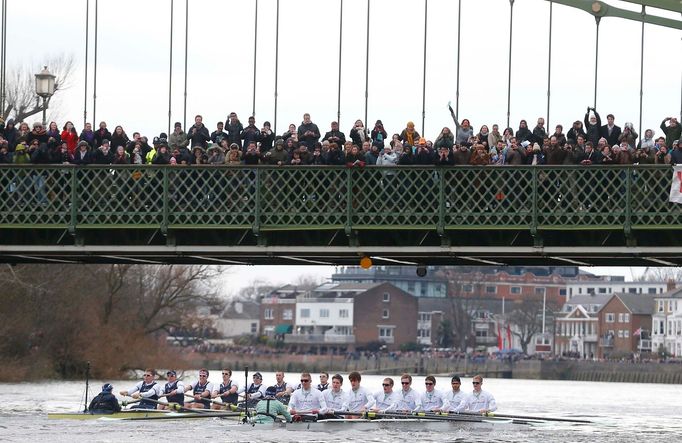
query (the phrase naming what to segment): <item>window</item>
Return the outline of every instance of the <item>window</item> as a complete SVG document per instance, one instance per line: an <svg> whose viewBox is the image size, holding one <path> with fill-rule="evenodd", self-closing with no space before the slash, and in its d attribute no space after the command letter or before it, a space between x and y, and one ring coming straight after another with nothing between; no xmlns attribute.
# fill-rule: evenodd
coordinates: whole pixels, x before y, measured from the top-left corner
<svg viewBox="0 0 682 443"><path fill-rule="evenodd" d="M390 302L390 293L384 293L383 296L383 302Z"/></svg>
<svg viewBox="0 0 682 443"><path fill-rule="evenodd" d="M496 292L496 286L486 286L485 288L485 292L488 294L495 294Z"/></svg>
<svg viewBox="0 0 682 443"><path fill-rule="evenodd" d="M310 318L310 309L308 308L305 308L301 309L301 318Z"/></svg>
<svg viewBox="0 0 682 443"><path fill-rule="evenodd" d="M618 313L618 321L619 323L623 323L624 321L623 313Z"/></svg>
<svg viewBox="0 0 682 443"><path fill-rule="evenodd" d="M462 291L466 293L472 293L474 292L472 284L465 284L463 285L462 286Z"/></svg>
<svg viewBox="0 0 682 443"><path fill-rule="evenodd" d="M582 294L582 288L578 288L578 294Z"/></svg>
<svg viewBox="0 0 682 443"><path fill-rule="evenodd" d="M421 338L430 338L430 334L431 330L429 329L419 329L418 332L418 337Z"/></svg>
<svg viewBox="0 0 682 443"><path fill-rule="evenodd" d="M347 309L341 309L339 312L339 318L348 318L349 316L349 310Z"/></svg>
<svg viewBox="0 0 682 443"><path fill-rule="evenodd" d="M383 328L379 328L379 339L390 338L394 337L393 336L393 328L381 327Z"/></svg>
<svg viewBox="0 0 682 443"><path fill-rule="evenodd" d="M267 320L273 320L274 318L274 311L272 308L268 308L264 310L264 319Z"/></svg>
<svg viewBox="0 0 682 443"><path fill-rule="evenodd" d="M256 334L257 332L257 323L253 322L252 322L250 326L251 326L250 328L251 334Z"/></svg>
<svg viewBox="0 0 682 443"><path fill-rule="evenodd" d="M384 319L388 319L389 317L389 309L383 309L382 314L382 318Z"/></svg>
<svg viewBox="0 0 682 443"><path fill-rule="evenodd" d="M629 323L630 321L630 317L629 313L624 313L623 316L623 322L625 323Z"/></svg>
<svg viewBox="0 0 682 443"><path fill-rule="evenodd" d="M284 309L282 313L282 319L285 320L293 320L293 310L291 309Z"/></svg>
<svg viewBox="0 0 682 443"><path fill-rule="evenodd" d="M637 292L637 288L628 288L628 293L632 294L636 294Z"/></svg>
<svg viewBox="0 0 682 443"><path fill-rule="evenodd" d="M607 292L607 288L603 287L599 287L601 288L598 288L598 293L601 294L606 294Z"/></svg>
<svg viewBox="0 0 682 443"><path fill-rule="evenodd" d="M427 289L428 289L426 284L420 284L420 295L424 297L427 296Z"/></svg>
<svg viewBox="0 0 682 443"><path fill-rule="evenodd" d="M657 293L656 288L648 288L647 293L650 294L655 294Z"/></svg>
<svg viewBox="0 0 682 443"><path fill-rule="evenodd" d="M521 287L517 286L512 286L510 290L511 294L521 294L522 292Z"/></svg>
<svg viewBox="0 0 682 443"><path fill-rule="evenodd" d="M431 313L420 313L419 316L419 321L422 322L430 322L431 320Z"/></svg>
<svg viewBox="0 0 682 443"><path fill-rule="evenodd" d="M589 294L594 295L595 293L595 288L587 288L587 294Z"/></svg>
<svg viewBox="0 0 682 443"><path fill-rule="evenodd" d="M476 337L487 337L488 335L488 331L486 330L477 330L475 331Z"/></svg>
<svg viewBox="0 0 682 443"><path fill-rule="evenodd" d="M567 294L567 292L565 288L563 288L559 290L560 297L561 296L566 296Z"/></svg>
<svg viewBox="0 0 682 443"><path fill-rule="evenodd" d="M615 321L615 314L613 313L606 313L605 317L605 321L608 323L614 323Z"/></svg>
<svg viewBox="0 0 682 443"><path fill-rule="evenodd" d="M624 334L624 331L622 330L618 330L618 336L619 338L623 338Z"/></svg>
<svg viewBox="0 0 682 443"><path fill-rule="evenodd" d="M625 338L629 338L629 333L631 332L627 329L623 331L624 337Z"/></svg>
<svg viewBox="0 0 682 443"><path fill-rule="evenodd" d="M657 311L659 312L663 312L663 300L658 300L657 303Z"/></svg>
<svg viewBox="0 0 682 443"><path fill-rule="evenodd" d="M321 308L320 311L320 318L328 318L330 313L329 309L325 308Z"/></svg>
<svg viewBox="0 0 682 443"><path fill-rule="evenodd" d="M544 295L545 293L545 287L536 287L534 292L535 292L536 295Z"/></svg>
<svg viewBox="0 0 682 443"><path fill-rule="evenodd" d="M409 283L408 281L407 292L414 294L415 290L415 283L414 281L410 281Z"/></svg>

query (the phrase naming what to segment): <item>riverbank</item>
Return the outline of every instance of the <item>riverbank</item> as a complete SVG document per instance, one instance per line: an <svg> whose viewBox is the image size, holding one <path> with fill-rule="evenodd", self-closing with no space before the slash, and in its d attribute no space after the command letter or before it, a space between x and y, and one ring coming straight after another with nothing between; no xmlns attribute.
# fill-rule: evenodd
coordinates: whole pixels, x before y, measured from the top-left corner
<svg viewBox="0 0 682 443"><path fill-rule="evenodd" d="M485 377L498 378L544 380L563 380L644 383L682 384L682 363L645 363L588 361L582 360L549 361L533 360L519 360L514 362L495 360L476 361L460 358L431 358L415 356L407 357L378 357L351 359L339 356L299 355L284 354L220 356L209 354L202 356L201 365L210 369L230 368L234 370L240 370L247 366L252 369L264 371L308 372L332 371L343 372L358 371L364 374L381 374L398 375L406 372L417 375L437 374L443 376L456 374L461 375L481 374Z"/></svg>

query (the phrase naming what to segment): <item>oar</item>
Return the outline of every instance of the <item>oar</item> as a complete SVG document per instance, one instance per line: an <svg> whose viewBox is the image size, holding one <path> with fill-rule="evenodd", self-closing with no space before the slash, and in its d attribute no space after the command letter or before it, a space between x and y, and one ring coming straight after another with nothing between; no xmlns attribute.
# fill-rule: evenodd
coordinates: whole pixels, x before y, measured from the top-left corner
<svg viewBox="0 0 682 443"><path fill-rule="evenodd" d="M561 422L578 423L589 424L594 422L589 420L577 419L563 418L551 417L529 416L518 415L502 414L498 414L490 412L485 414L485 416L490 417L533 420L542 421L554 421ZM480 416L481 414L470 412L460 412L460 414L465 415L476 415Z"/></svg>
<svg viewBox="0 0 682 443"><path fill-rule="evenodd" d="M184 412L191 412L201 414L206 412L210 412L210 410L206 410L187 408L183 406L176 403L163 402L153 399L147 398L143 398L137 401L142 401L142 400L150 402L155 404L160 405L166 406L175 411Z"/></svg>
<svg viewBox="0 0 682 443"><path fill-rule="evenodd" d="M135 399L130 401L126 400L124 400L121 402L121 406L123 407L127 407L128 405L140 402L142 400L140 397L139 399Z"/></svg>
<svg viewBox="0 0 682 443"><path fill-rule="evenodd" d="M198 402L203 401L207 401L213 404L216 404L222 406L226 406L230 407L228 409L232 411L243 411L243 408L239 408L239 407L230 403L226 403L221 400L221 401L209 398L201 398L203 399ZM194 399L194 395L193 394L185 393L186 397Z"/></svg>
<svg viewBox="0 0 682 443"><path fill-rule="evenodd" d="M479 415L479 416L451 414L441 414L420 412L416 413L384 412L384 413L371 411L366 414L367 418L383 418L406 419L414 418L438 421L467 422L474 422L478 423L482 422L495 423L504 423L525 424L523 425L531 424L531 422L524 420L489 418Z"/></svg>

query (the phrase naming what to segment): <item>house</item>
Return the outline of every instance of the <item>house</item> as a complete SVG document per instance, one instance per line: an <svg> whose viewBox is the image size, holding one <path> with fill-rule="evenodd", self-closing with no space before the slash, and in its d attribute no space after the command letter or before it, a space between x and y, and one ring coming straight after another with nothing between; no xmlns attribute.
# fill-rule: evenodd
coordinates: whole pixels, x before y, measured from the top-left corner
<svg viewBox="0 0 682 443"><path fill-rule="evenodd" d="M260 304L254 301L232 301L214 321L214 325L216 329L221 336L226 338L237 337L243 335L256 335L259 333L260 315Z"/></svg>
<svg viewBox="0 0 682 443"><path fill-rule="evenodd" d="M417 342L417 298L389 283L326 283L308 293L297 295L295 310L295 323L292 333L285 335L284 342L299 349L305 348L314 352L343 352L365 347L370 344L383 343L388 350L398 350L402 344Z"/></svg>
<svg viewBox="0 0 682 443"><path fill-rule="evenodd" d="M598 313L600 309L612 296L607 294L593 294L575 296L565 303L560 312L555 314L555 344L554 353L558 355L582 358L594 358L597 354L599 331Z"/></svg>
<svg viewBox="0 0 682 443"><path fill-rule="evenodd" d="M657 282L638 281L630 282L626 282L623 276L603 276L597 277L595 276L589 277L582 275L578 279L566 281L567 297L567 302L574 297L584 295L602 295L609 296L617 293L640 294L656 295L661 294L669 290L669 283L661 281Z"/></svg>
<svg viewBox="0 0 682 443"><path fill-rule="evenodd" d="M645 294L613 294L598 312L598 329L600 337L597 356L600 358L638 354L651 351L651 340L643 340L650 334L652 322L652 316L655 306L655 295Z"/></svg>
<svg viewBox="0 0 682 443"><path fill-rule="evenodd" d="M414 267L406 266L383 266L379 265L364 269L358 266L346 266L337 268L336 272L332 275L331 279L333 283L376 283L387 282L417 297L440 298L445 298L447 294L447 280L437 272L435 267L426 267L427 273L423 278L417 275Z"/></svg>
<svg viewBox="0 0 682 443"><path fill-rule="evenodd" d="M297 296L303 293L300 289L292 285L287 285L277 289L261 299L260 308L260 322L261 334L271 338L282 339L285 334L291 332L295 321L296 301Z"/></svg>
<svg viewBox="0 0 682 443"><path fill-rule="evenodd" d="M651 336L652 348L652 352L659 352L664 350L667 354L677 357L682 356L682 289L675 289L655 297L655 307L652 320L652 332Z"/></svg>

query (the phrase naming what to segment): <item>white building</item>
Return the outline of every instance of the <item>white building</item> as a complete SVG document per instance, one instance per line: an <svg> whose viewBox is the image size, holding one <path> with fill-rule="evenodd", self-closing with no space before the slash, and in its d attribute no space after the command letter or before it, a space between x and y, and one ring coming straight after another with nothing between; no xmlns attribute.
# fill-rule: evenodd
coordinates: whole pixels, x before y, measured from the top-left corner
<svg viewBox="0 0 682 443"><path fill-rule="evenodd" d="M607 294L591 294L574 296L563 306L561 312L556 314L555 323L555 343L554 354L559 355L573 356L583 358L592 358L597 355L599 336L599 321L598 313L600 309L612 296Z"/></svg>
<svg viewBox="0 0 682 443"><path fill-rule="evenodd" d="M243 335L254 335L258 334L259 328L259 304L252 301L234 301L228 305L221 314L214 319L214 324L218 332L224 337L237 337Z"/></svg>
<svg viewBox="0 0 682 443"><path fill-rule="evenodd" d="M652 352L657 352L662 345L669 354L678 357L682 356L682 289L676 289L655 298L655 311L652 317Z"/></svg>
<svg viewBox="0 0 682 443"><path fill-rule="evenodd" d="M668 286L667 282L626 282L623 277L613 276L604 276L598 280L593 279L587 280L567 280L566 286L567 290L566 295L566 302L570 301L572 297L583 295L612 295L617 293L630 294L648 294L652 295L661 294L668 290Z"/></svg>

